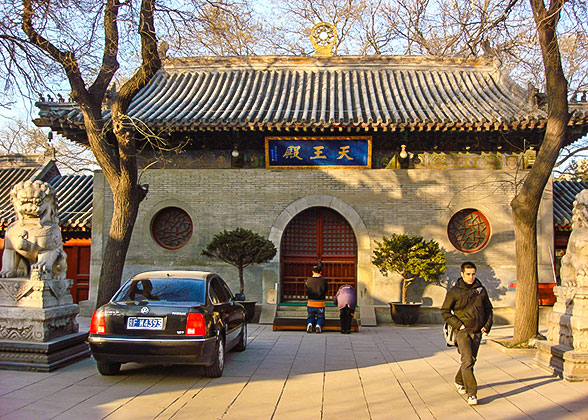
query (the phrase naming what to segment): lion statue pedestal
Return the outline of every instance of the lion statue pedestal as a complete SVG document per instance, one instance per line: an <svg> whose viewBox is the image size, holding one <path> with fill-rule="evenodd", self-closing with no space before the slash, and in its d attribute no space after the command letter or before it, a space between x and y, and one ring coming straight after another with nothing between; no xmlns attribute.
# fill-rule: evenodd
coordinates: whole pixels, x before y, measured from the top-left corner
<svg viewBox="0 0 588 420"><path fill-rule="evenodd" d="M10 193L17 219L6 229L5 246L0 274L0 369L51 371L81 358L88 357L90 353L86 341L87 333L79 333L76 318L79 312L78 305L74 304L69 290L73 281L66 278L67 263L57 219L57 199L49 184L38 181L25 181L16 185Z"/></svg>
<svg viewBox="0 0 588 420"><path fill-rule="evenodd" d="M553 310L549 315L549 328L547 341L537 341L538 350L534 360L538 366L569 381L588 381L588 190L583 190L576 196L572 217L572 230L560 272L562 285L554 288L556 300Z"/></svg>

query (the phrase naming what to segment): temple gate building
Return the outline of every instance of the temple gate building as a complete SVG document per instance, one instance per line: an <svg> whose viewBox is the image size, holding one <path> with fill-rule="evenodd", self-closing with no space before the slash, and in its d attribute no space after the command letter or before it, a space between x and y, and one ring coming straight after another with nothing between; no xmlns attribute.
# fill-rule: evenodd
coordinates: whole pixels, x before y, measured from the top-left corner
<svg viewBox="0 0 588 420"><path fill-rule="evenodd" d="M245 268L246 296L265 306L268 291L278 288L278 302L295 302L305 299L303 284L313 265L321 261L333 295L340 283L354 284L360 306L382 308L400 299L400 278L383 276L370 262L376 240L393 233L417 234L438 241L447 254L447 279L457 279L461 262L469 259L478 265L480 278L487 287L495 307L504 309L505 318L513 307L516 275L514 232L510 203L527 170L532 166L545 131L547 112L546 97L533 88L523 89L512 81L491 59L376 56L262 57L209 57L164 59L164 66L131 103L128 115L143 122L175 150L165 152L144 147L137 159L142 170L140 182L149 184L149 193L140 210L126 260L125 277L144 270L168 268L218 271L234 290L238 287L237 269L202 256L201 251L217 232L241 227L252 230L273 241L279 252L271 262ZM95 297L112 211L112 195L100 170L94 176L90 302ZM78 143L87 144L81 114L76 104L42 102L36 124L51 129ZM553 225L552 186L547 186L538 217L539 281L553 282ZM424 302L424 307L440 307L448 284L415 283L409 291L409 300ZM588 103L572 101L567 145L588 133Z"/></svg>

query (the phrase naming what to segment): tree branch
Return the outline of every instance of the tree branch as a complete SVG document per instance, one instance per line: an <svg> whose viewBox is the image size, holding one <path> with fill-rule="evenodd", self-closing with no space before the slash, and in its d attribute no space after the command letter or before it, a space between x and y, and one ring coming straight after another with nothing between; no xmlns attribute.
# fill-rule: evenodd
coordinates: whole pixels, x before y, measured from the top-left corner
<svg viewBox="0 0 588 420"><path fill-rule="evenodd" d="M136 144L134 138L134 132L126 114L131 101L136 94L145 86L162 66L158 53L154 22L154 14L155 0L143 0L141 7L139 29L141 41L141 49L142 63L137 71L121 88L112 106L112 113L113 131L118 141L120 164L119 170L124 174L123 179L135 183L137 179L136 166Z"/></svg>
<svg viewBox="0 0 588 420"><path fill-rule="evenodd" d="M104 16L104 27L105 41L102 63L100 70L94 82L89 90L91 96L103 98L110 83L114 75L119 68L119 64L117 59L119 39L117 21L118 11L121 6L118 0L107 0Z"/></svg>
<svg viewBox="0 0 588 420"><path fill-rule="evenodd" d="M588 146L586 146L584 147L578 148L571 152L566 156L555 164L555 167L559 167L569 159L579 153L583 151L584 151L588 150Z"/></svg>
<svg viewBox="0 0 588 420"><path fill-rule="evenodd" d="M32 20L34 15L34 11L32 7L31 0L23 0L23 17L22 28L32 44L42 51L46 53L50 56L63 67L70 82L72 89L72 94L78 96L80 100L87 100L87 93L76 58L72 52L68 51L64 52L60 50L52 43L37 32L34 27Z"/></svg>

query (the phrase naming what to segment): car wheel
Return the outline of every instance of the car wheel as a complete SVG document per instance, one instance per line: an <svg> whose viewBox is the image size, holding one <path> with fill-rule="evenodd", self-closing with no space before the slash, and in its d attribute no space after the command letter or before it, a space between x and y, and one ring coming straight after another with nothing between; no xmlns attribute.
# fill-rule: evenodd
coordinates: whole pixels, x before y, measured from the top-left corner
<svg viewBox="0 0 588 420"><path fill-rule="evenodd" d="M247 344L247 323L248 322L244 321L242 329L238 343L237 343L233 349L236 351L241 352L246 350Z"/></svg>
<svg viewBox="0 0 588 420"><path fill-rule="evenodd" d="M100 374L102 375L109 376L118 374L120 370L121 364L121 363L112 362L96 361L97 365L97 369Z"/></svg>
<svg viewBox="0 0 588 420"><path fill-rule="evenodd" d="M224 355L225 357L224 343L222 337L219 337L216 344L214 361L211 365L204 368L205 375L208 377L214 378L222 376L224 368Z"/></svg>

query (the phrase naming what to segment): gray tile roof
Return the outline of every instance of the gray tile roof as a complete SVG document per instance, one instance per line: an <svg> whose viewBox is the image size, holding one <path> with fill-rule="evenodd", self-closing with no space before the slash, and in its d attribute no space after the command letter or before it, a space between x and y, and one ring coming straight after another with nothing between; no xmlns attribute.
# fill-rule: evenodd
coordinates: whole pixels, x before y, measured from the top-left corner
<svg viewBox="0 0 588 420"><path fill-rule="evenodd" d="M92 202L93 198L93 176L67 175L63 176L59 175L51 178L48 182L55 188L59 201L60 228L75 229L90 228L93 208ZM35 175L40 169L22 168L16 169L0 169L0 227L5 228L14 221L14 211L10 199L10 191L15 184L21 181L29 179L36 179Z"/></svg>
<svg viewBox="0 0 588 420"><path fill-rule="evenodd" d="M554 225L557 230L570 230L572 217L573 203L577 194L588 187L588 182L574 181L553 181L553 201Z"/></svg>
<svg viewBox="0 0 588 420"><path fill-rule="evenodd" d="M153 127L175 130L274 129L339 129L356 128L390 130L469 130L506 130L544 127L547 113L536 105L534 92L528 92L514 83L493 64L483 59L438 59L427 57L357 57L343 56L326 58L308 57L240 57L177 59L169 60L148 85L138 93L130 105L129 114ZM37 125L83 129L79 110L76 104L36 103L40 110ZM581 112L577 112L571 123L588 126L588 106Z"/></svg>
<svg viewBox="0 0 588 420"><path fill-rule="evenodd" d="M39 170L39 168L10 168L6 169L0 169L0 226L7 226L15 219L10 197L10 192L13 186L22 181L30 179L34 179L36 174Z"/></svg>
<svg viewBox="0 0 588 420"><path fill-rule="evenodd" d="M52 178L49 182L55 189L59 202L59 216L61 228L75 229L78 228L90 228L92 224L93 200L93 175L66 175Z"/></svg>

